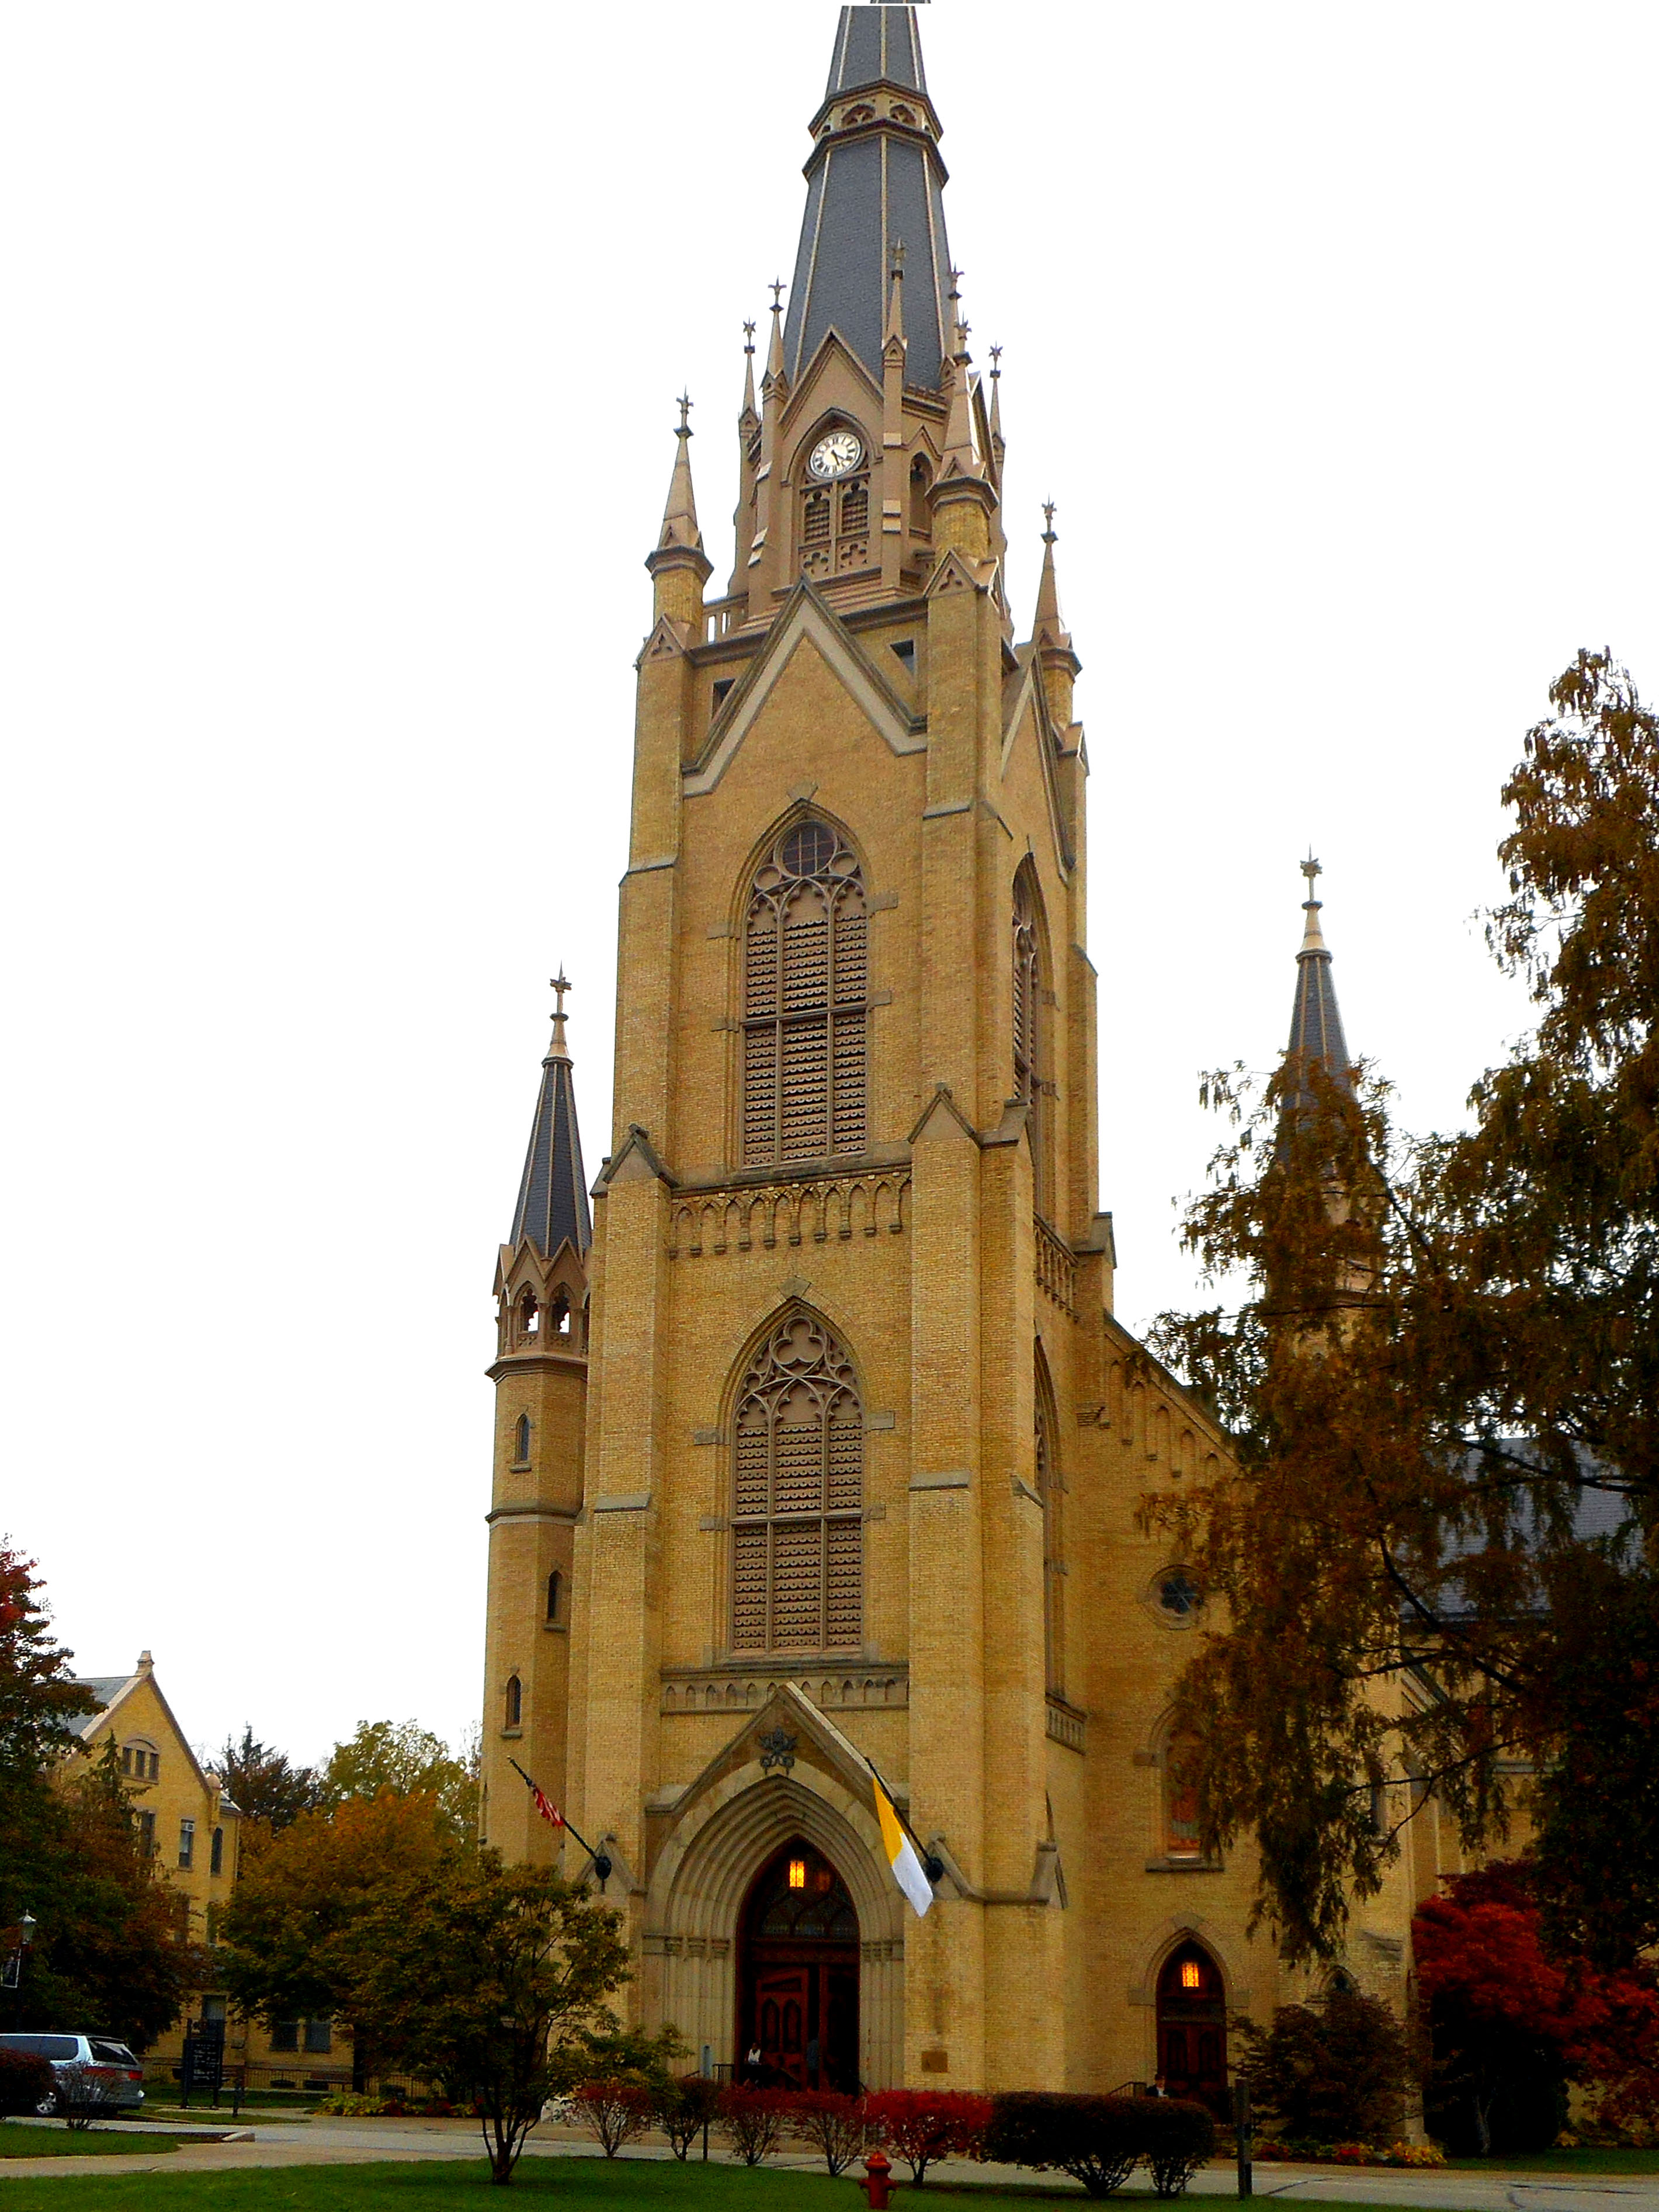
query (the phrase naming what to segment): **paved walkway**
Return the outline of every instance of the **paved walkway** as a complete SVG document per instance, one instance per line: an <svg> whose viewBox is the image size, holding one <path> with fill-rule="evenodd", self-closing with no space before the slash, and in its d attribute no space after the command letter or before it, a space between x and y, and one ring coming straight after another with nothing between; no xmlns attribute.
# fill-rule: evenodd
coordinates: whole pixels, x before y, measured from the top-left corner
<svg viewBox="0 0 1659 2212"><path fill-rule="evenodd" d="M0 2179L83 2174L162 2173L481 2157L483 2147L476 2122L459 2120L267 2119L245 2114L240 2125L227 2116L221 2126L237 2130L231 2140L185 2144L176 2152L118 2154L0 2160ZM1659 2212L1659 2175L1619 2177L1347 2168L1261 2164L1255 2168L1255 2197L1290 2205L1309 2200L1401 2209L1401 2212ZM948 2161L929 2170L933 2179L981 2186L1030 2184L1034 2177L1019 2170ZM538 2158L596 2155L587 2135L561 2127L532 2133L525 2155ZM1234 2196L1235 2171L1231 2164L1206 2168L1194 2182L1194 2195ZM118 2123L137 2139L147 2130L179 2135L206 2123ZM773 2163L810 2169L821 2162L804 2152L791 2151ZM623 2157L665 2159L665 2146L631 2145ZM1151 2190L1138 2175L1123 2195L1146 2197ZM1044 2182L1070 2191L1063 2177L1049 2174Z"/></svg>

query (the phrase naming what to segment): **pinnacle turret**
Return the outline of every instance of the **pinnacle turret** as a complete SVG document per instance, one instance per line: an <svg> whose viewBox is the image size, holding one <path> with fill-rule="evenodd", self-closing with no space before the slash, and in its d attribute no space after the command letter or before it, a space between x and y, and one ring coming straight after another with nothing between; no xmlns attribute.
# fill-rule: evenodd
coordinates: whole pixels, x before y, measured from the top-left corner
<svg viewBox="0 0 1659 2212"><path fill-rule="evenodd" d="M552 981L556 1005L509 1243L512 1250L528 1239L544 1260L550 1260L568 1241L580 1260L592 1245L592 1225L574 1093L571 1061L565 1038L564 995L571 988L562 971Z"/></svg>
<svg viewBox="0 0 1659 2212"><path fill-rule="evenodd" d="M702 554L703 548L696 513L689 452L690 441L693 434L688 421L692 403L688 396L682 396L679 404L681 420L676 431L677 452L657 551L683 549Z"/></svg>

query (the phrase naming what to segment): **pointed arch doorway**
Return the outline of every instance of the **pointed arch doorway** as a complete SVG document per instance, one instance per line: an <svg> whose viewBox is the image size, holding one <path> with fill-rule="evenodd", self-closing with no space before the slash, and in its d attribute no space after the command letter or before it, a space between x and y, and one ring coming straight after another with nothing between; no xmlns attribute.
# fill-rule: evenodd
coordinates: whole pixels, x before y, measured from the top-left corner
<svg viewBox="0 0 1659 2212"><path fill-rule="evenodd" d="M738 2071L773 2086L853 2090L859 2085L860 1931L857 1912L845 1883L828 1858L799 1836L768 1859L752 1885L742 1917L738 1969Z"/></svg>

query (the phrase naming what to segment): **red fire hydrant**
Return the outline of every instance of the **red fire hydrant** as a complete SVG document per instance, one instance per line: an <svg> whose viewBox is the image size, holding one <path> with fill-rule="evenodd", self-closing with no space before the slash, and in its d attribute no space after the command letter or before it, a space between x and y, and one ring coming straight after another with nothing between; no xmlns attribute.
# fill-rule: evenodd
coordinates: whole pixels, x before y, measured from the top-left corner
<svg viewBox="0 0 1659 2212"><path fill-rule="evenodd" d="M867 2202L873 2212L881 2212L891 2203L890 2180L890 2163L880 2150L877 2148L865 2160L866 2177L859 2185L866 2192Z"/></svg>

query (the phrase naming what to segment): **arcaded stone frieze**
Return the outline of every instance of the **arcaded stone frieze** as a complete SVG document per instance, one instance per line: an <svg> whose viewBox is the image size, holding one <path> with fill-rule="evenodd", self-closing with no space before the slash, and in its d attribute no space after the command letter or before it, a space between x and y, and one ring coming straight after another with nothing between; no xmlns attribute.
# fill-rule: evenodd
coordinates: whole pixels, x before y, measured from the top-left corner
<svg viewBox="0 0 1659 2212"><path fill-rule="evenodd" d="M904 1709L908 1705L908 1674L903 1662L887 1664L734 1671L730 1666L698 1669L665 1669L660 1708L664 1715L738 1712L759 1710L782 1684L789 1681L821 1710Z"/></svg>
<svg viewBox="0 0 1659 2212"><path fill-rule="evenodd" d="M727 1186L678 1200L670 1212L669 1255L695 1257L727 1252L902 1233L908 1221L911 1175L907 1167L828 1178Z"/></svg>

